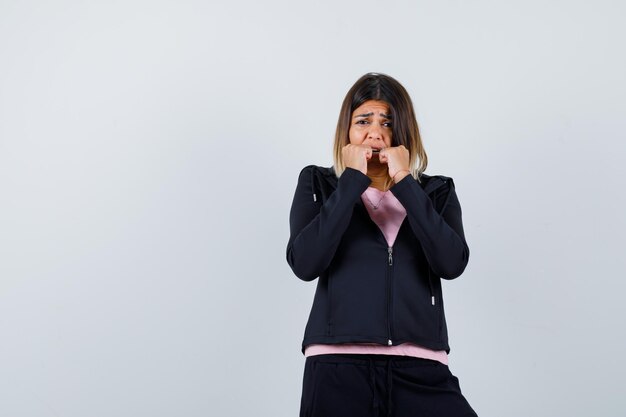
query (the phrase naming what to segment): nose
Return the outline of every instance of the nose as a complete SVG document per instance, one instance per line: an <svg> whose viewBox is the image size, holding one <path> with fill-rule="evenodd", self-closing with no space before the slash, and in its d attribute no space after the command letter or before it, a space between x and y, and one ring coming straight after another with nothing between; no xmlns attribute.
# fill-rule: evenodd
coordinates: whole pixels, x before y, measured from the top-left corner
<svg viewBox="0 0 626 417"><path fill-rule="evenodd" d="M382 139L382 128L379 126L375 124L371 124L369 129L368 130L367 135L367 139L379 140Z"/></svg>

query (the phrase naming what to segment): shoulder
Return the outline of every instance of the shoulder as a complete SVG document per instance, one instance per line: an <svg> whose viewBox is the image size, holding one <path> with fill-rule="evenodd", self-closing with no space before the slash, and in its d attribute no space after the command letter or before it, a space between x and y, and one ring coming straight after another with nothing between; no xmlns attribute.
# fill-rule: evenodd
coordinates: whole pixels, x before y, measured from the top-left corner
<svg viewBox="0 0 626 417"><path fill-rule="evenodd" d="M448 176L437 174L433 175L429 175L425 173L421 173L420 179L424 180L426 182L435 179L435 181L441 181L443 182L452 181L452 178Z"/></svg>
<svg viewBox="0 0 626 417"><path fill-rule="evenodd" d="M439 175L430 175L423 173L420 176L419 183L426 193L430 193L436 190L439 190L438 193L442 190L451 190L454 186L453 179L448 176L437 174Z"/></svg>
<svg viewBox="0 0 626 417"><path fill-rule="evenodd" d="M313 164L309 164L302 168L300 172L300 176L308 174L308 175L312 175L316 174L325 176L334 177L335 175L334 167L326 167Z"/></svg>

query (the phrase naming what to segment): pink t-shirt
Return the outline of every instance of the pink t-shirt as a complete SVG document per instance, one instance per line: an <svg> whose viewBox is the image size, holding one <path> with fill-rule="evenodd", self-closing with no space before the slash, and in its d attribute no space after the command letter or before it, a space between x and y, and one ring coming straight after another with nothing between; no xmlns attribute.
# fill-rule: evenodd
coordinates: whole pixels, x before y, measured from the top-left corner
<svg viewBox="0 0 626 417"><path fill-rule="evenodd" d="M445 350L436 351L411 343L404 343L394 346L387 346L370 343L344 343L340 344L313 344L305 347L305 357L323 354L351 353L362 354L379 354L396 355L417 357L436 360L448 366L448 356ZM393 246L401 225L406 215L406 210L391 191L383 192L371 186L360 196L373 221L379 226L389 246ZM378 206L376 210L372 205Z"/></svg>

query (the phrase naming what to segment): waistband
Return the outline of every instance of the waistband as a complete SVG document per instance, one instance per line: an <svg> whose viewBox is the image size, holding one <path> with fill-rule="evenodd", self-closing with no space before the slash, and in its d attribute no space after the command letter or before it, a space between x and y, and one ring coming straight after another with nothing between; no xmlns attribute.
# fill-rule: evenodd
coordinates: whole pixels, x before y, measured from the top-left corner
<svg viewBox="0 0 626 417"><path fill-rule="evenodd" d="M341 353L337 354L323 354L306 357L307 360L329 363L350 363L355 365L368 366L387 366L391 362L391 366L401 368L405 367L426 366L442 366L447 367L447 365L435 360L418 357L394 355L376 354L362 354Z"/></svg>

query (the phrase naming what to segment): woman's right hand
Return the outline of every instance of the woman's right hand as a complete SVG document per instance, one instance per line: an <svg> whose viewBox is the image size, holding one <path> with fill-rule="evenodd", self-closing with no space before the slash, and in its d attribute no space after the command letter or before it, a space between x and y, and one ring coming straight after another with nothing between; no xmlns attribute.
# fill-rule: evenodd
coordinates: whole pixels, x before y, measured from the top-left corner
<svg viewBox="0 0 626 417"><path fill-rule="evenodd" d="M342 156L345 167L349 167L360 171L366 175L367 173L367 164L368 160L372 157L372 148L366 145L346 144L342 149Z"/></svg>

